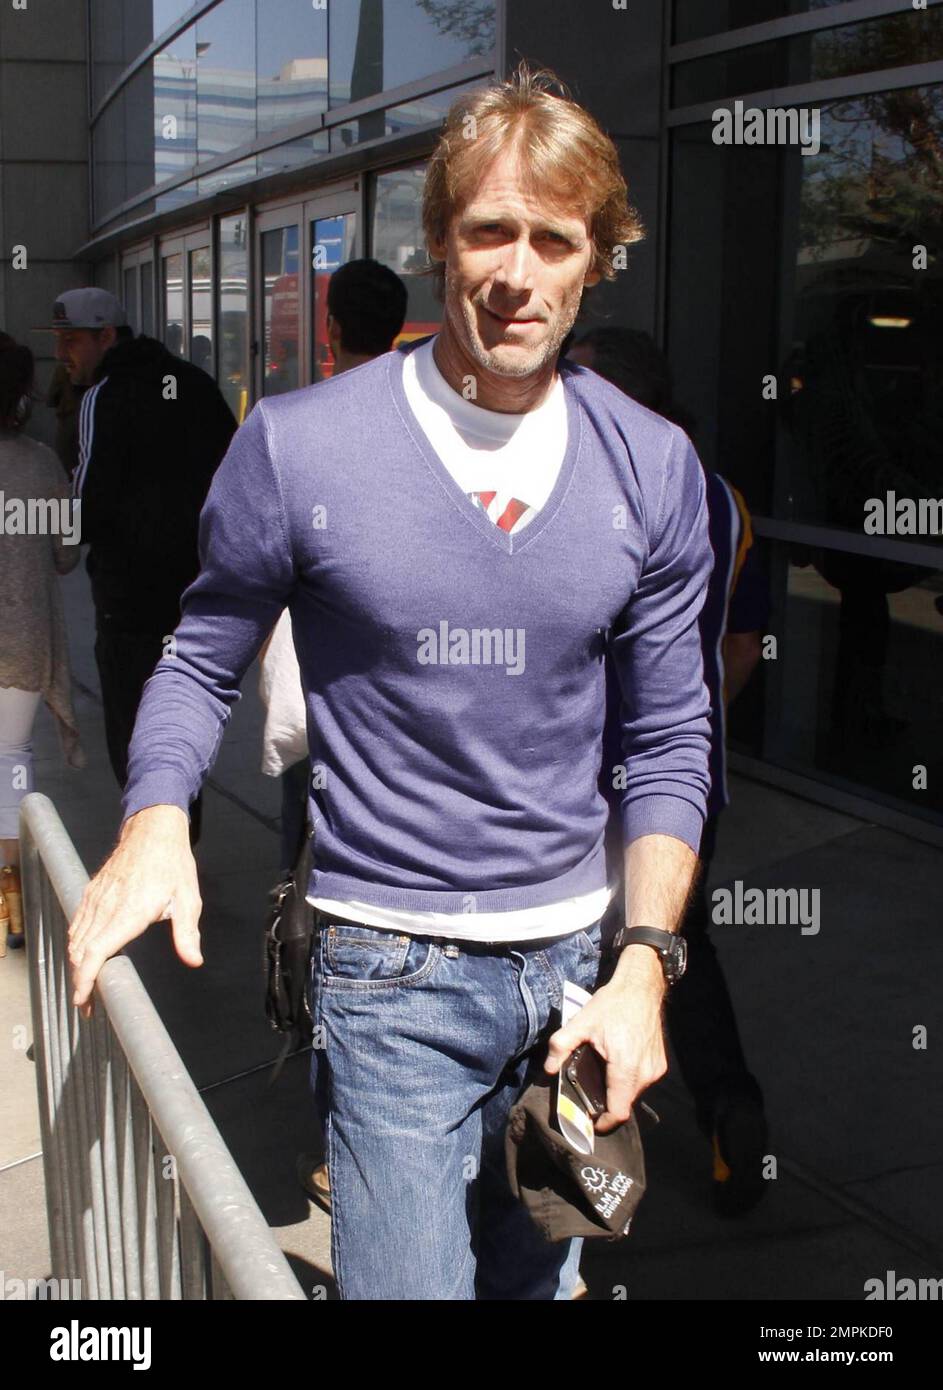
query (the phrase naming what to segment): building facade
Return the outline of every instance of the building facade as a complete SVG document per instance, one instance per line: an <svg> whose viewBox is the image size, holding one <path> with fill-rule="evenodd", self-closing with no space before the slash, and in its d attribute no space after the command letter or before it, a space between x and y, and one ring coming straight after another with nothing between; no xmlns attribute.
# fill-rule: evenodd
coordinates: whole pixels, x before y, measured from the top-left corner
<svg viewBox="0 0 943 1390"><path fill-rule="evenodd" d="M729 733L742 769L943 843L943 581L936 500L943 496L943 304L943 4L893 0L630 0L258 0L30 0L25 10L0 10L0 224L5 258L0 303L4 328L18 336L46 318L57 290L94 281L121 296L135 325L213 373L240 420L258 398L318 380L332 370L324 325L327 278L347 258L370 254L404 275L410 292L407 338L434 330L441 313L424 266L420 200L423 171L442 113L458 92L510 70L520 57L553 67L612 134L648 233L615 281L587 294L583 324L614 323L648 330L665 349L702 457L739 487L750 505L769 575L774 606L760 675L733 709ZM29 274L13 267L10 247L29 246Z"/></svg>

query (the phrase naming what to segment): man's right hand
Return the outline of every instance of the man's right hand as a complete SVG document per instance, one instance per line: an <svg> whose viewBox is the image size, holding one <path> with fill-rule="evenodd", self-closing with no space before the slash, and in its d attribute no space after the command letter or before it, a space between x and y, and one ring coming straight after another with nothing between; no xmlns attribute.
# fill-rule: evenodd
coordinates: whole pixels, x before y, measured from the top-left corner
<svg viewBox="0 0 943 1390"><path fill-rule="evenodd" d="M185 964L196 967L202 964L198 924L202 907L195 862L190 845L188 815L177 806L162 805L147 808L130 817L122 827L117 846L97 874L88 882L69 933L69 953L73 975L74 993L73 1002L87 1019L92 1013L91 994L103 963L140 935L154 922L170 918L176 952Z"/></svg>

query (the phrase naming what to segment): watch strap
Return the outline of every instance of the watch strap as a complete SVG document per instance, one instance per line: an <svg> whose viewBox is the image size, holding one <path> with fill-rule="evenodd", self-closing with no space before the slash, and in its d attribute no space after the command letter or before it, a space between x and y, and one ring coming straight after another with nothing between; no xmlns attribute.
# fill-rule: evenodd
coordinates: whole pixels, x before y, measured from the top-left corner
<svg viewBox="0 0 943 1390"><path fill-rule="evenodd" d="M666 930L645 926L625 926L618 931L612 942L613 950L620 951L630 944L643 944L655 948L660 954L670 951L673 943L676 939L676 934Z"/></svg>

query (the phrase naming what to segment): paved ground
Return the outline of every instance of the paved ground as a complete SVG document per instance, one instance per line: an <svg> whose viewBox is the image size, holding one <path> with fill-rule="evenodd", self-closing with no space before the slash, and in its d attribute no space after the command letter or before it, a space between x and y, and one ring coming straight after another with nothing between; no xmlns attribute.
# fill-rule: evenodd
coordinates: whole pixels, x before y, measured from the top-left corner
<svg viewBox="0 0 943 1390"><path fill-rule="evenodd" d="M861 1299L867 1278L943 1276L943 1109L940 1105L939 980L943 957L939 904L943 891L943 851L739 778L713 870L717 885L740 877L753 887L820 888L823 926L814 937L788 927L717 927L714 934L730 979L749 1059L767 1094L778 1176L762 1206L744 1220L724 1224L708 1209L709 1157L682 1085L671 1076L653 1092L663 1123L647 1143L649 1186L630 1243L588 1252L582 1269L593 1297L645 1299ZM262 1018L260 924L277 866L278 787L259 772L260 710L251 672L208 786L200 849L205 967L193 973L178 963L162 930L154 929L132 948L134 959L226 1140L306 1289L323 1286L331 1297L329 1219L308 1203L293 1179L295 1154L320 1142L307 1094L307 1058L291 1059L273 1086L270 1067L280 1045ZM49 1272L42 1173L32 1065L18 1044L29 1021L24 955L18 951L0 962L0 1036L14 1041L0 1053L0 1265L7 1277L36 1278ZM105 754L86 580L79 571L66 580L78 712L90 765L80 773L63 768L52 723L43 711L37 731L37 787L53 799L89 871L97 867L115 837L120 799ZM914 1050L913 1028L929 1028L929 1048Z"/></svg>

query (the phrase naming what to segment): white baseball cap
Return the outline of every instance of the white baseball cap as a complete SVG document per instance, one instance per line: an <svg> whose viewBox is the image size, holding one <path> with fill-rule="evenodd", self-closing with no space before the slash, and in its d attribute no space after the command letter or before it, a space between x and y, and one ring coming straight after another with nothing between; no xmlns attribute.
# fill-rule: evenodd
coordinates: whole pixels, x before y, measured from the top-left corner
<svg viewBox="0 0 943 1390"><path fill-rule="evenodd" d="M85 287L64 292L56 300L53 307L53 322L35 331L79 329L98 329L108 326L120 327L129 325L126 312L116 297L104 289L93 287Z"/></svg>

